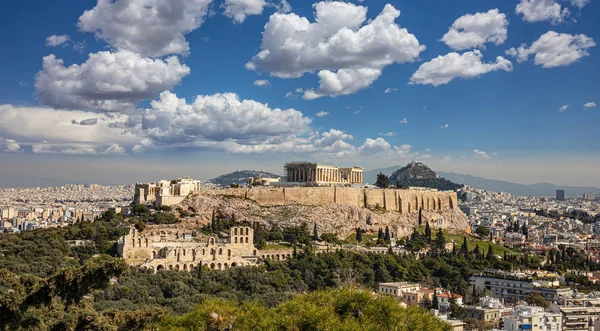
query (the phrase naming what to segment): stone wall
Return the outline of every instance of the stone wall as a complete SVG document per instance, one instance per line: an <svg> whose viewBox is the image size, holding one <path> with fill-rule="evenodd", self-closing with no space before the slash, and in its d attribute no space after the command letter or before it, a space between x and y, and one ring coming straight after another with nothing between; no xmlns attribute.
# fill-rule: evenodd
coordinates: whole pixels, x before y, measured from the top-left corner
<svg viewBox="0 0 600 331"><path fill-rule="evenodd" d="M215 189L207 190L202 190L198 193L202 195L232 196L252 200L261 205L270 206L296 204L314 206L328 206L334 204L347 205L356 207L394 211L406 214L422 209L426 211L439 211L449 209L457 209L457 197L454 191L438 191L391 189L374 189L343 187L281 187L277 188L253 187L251 188Z"/></svg>

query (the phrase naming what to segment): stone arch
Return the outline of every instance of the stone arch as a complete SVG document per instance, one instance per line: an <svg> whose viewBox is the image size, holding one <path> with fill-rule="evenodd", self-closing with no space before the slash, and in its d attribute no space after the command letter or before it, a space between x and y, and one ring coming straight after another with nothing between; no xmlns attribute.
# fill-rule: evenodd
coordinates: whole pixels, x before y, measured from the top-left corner
<svg viewBox="0 0 600 331"><path fill-rule="evenodd" d="M186 264L183 264L183 270L186 271L188 270L186 269L188 269Z"/></svg>
<svg viewBox="0 0 600 331"><path fill-rule="evenodd" d="M290 258L291 256L291 254L287 254L287 258Z"/></svg>
<svg viewBox="0 0 600 331"><path fill-rule="evenodd" d="M223 264L223 269L226 270L228 269L228 264L226 263Z"/></svg>
<svg viewBox="0 0 600 331"><path fill-rule="evenodd" d="M218 263L217 266L218 270L222 270L222 266L221 263Z"/></svg>
<svg viewBox="0 0 600 331"><path fill-rule="evenodd" d="M238 244L236 243L238 243L238 238L236 237L234 237L234 243Z"/></svg>
<svg viewBox="0 0 600 331"><path fill-rule="evenodd" d="M216 250L213 248L211 248L210 253L210 255L215 255Z"/></svg>
<svg viewBox="0 0 600 331"><path fill-rule="evenodd" d="M281 256L281 260L285 260L285 254L282 254Z"/></svg>
<svg viewBox="0 0 600 331"><path fill-rule="evenodd" d="M248 229L247 227L245 232L247 233L245 233L247 237L249 234L249 227Z"/></svg>
<svg viewBox="0 0 600 331"><path fill-rule="evenodd" d="M441 199L442 198L438 197L438 210L442 210L442 204Z"/></svg>
<svg viewBox="0 0 600 331"><path fill-rule="evenodd" d="M222 255L222 248L219 248L219 255Z"/></svg>
<svg viewBox="0 0 600 331"><path fill-rule="evenodd" d="M135 238L133 238L132 241L132 247L135 247Z"/></svg>
<svg viewBox="0 0 600 331"><path fill-rule="evenodd" d="M238 227L234 228L234 235L237 236L238 234L238 228L236 228Z"/></svg>
<svg viewBox="0 0 600 331"><path fill-rule="evenodd" d="M257 251L255 250L253 250L253 256L256 256L257 255Z"/></svg>
<svg viewBox="0 0 600 331"><path fill-rule="evenodd" d="M149 241L147 237L145 240L145 247L148 247L149 245Z"/></svg>
<svg viewBox="0 0 600 331"><path fill-rule="evenodd" d="M246 237L245 242L248 243L249 243L249 239L250 238Z"/></svg>
<svg viewBox="0 0 600 331"><path fill-rule="evenodd" d="M209 244L212 245L216 244L215 243L215 241L214 237L211 237L209 240Z"/></svg>
<svg viewBox="0 0 600 331"><path fill-rule="evenodd" d="M159 271L163 270L164 268L165 267L161 264L159 265L158 265L156 270Z"/></svg>
<svg viewBox="0 0 600 331"><path fill-rule="evenodd" d="M236 267L237 265L236 261L235 263L234 261L231 265L231 267Z"/></svg>
<svg viewBox="0 0 600 331"><path fill-rule="evenodd" d="M230 259L231 255L231 250L229 249L228 248L227 253L227 254Z"/></svg>
<svg viewBox="0 0 600 331"><path fill-rule="evenodd" d="M194 268L194 264L190 264L189 267L191 272Z"/></svg>
<svg viewBox="0 0 600 331"><path fill-rule="evenodd" d="M173 270L173 265L169 265L168 268L168 270Z"/></svg>
<svg viewBox="0 0 600 331"><path fill-rule="evenodd" d="M153 266L149 266L149 270L153 273L155 273L155 270Z"/></svg>
<svg viewBox="0 0 600 331"><path fill-rule="evenodd" d="M138 247L141 247L142 245L142 243L141 238L138 238Z"/></svg>
<svg viewBox="0 0 600 331"><path fill-rule="evenodd" d="M210 269L214 270L215 268L215 263L211 263L210 265Z"/></svg>
<svg viewBox="0 0 600 331"><path fill-rule="evenodd" d="M175 265L175 270L178 271L180 270L180 265L178 264Z"/></svg>
<svg viewBox="0 0 600 331"><path fill-rule="evenodd" d="M186 250L184 247L183 252L183 256L187 255L186 254Z"/></svg>

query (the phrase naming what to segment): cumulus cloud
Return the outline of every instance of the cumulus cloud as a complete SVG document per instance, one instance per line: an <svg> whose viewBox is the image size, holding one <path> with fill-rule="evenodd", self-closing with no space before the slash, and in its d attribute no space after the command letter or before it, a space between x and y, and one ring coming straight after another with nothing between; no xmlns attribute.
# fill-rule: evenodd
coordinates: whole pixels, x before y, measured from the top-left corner
<svg viewBox="0 0 600 331"><path fill-rule="evenodd" d="M589 102L585 104L584 104L583 108L586 110L592 108L597 107L597 104L594 102Z"/></svg>
<svg viewBox="0 0 600 331"><path fill-rule="evenodd" d="M321 111L315 114L318 117L323 117L329 115L330 115L330 113L325 111Z"/></svg>
<svg viewBox="0 0 600 331"><path fill-rule="evenodd" d="M267 3L265 0L224 0L223 7L225 8L224 15L232 19L234 23L241 23L245 20L247 16L254 15L261 15Z"/></svg>
<svg viewBox="0 0 600 331"><path fill-rule="evenodd" d="M182 78L190 73L190 68L180 63L177 57L173 56L163 60L146 58L132 52L121 50L113 53L106 51L90 54L88 60L82 64L65 67L63 60L57 58L52 54L43 58L43 69L37 74L35 85L38 94L44 103L56 108L114 111L130 108L142 100L152 98L162 91L171 88L180 82Z"/></svg>
<svg viewBox="0 0 600 331"><path fill-rule="evenodd" d="M98 118L89 118L80 121L72 120L71 123L77 125L96 125L98 122Z"/></svg>
<svg viewBox="0 0 600 331"><path fill-rule="evenodd" d="M169 1L153 0L98 0L97 5L93 8L84 12L79 18L78 26L81 31L94 33L96 38L104 40L114 48L126 50L141 54L145 56L157 57L172 54L189 54L189 45L184 35L199 28L206 16L211 0L173 0Z"/></svg>
<svg viewBox="0 0 600 331"><path fill-rule="evenodd" d="M443 124L445 125L440 125L442 126L438 127L442 129L449 128L449 124Z"/></svg>
<svg viewBox="0 0 600 331"><path fill-rule="evenodd" d="M372 138L367 138L363 144L358 148L358 152L363 155L374 155L382 153L387 152L392 149L391 145L386 141L382 138L370 139Z"/></svg>
<svg viewBox="0 0 600 331"><path fill-rule="evenodd" d="M386 88L384 92L384 93L388 94L389 93L397 92L398 90L398 88Z"/></svg>
<svg viewBox="0 0 600 331"><path fill-rule="evenodd" d="M407 118L406 117L404 118L400 121L400 124L407 124L408 122Z"/></svg>
<svg viewBox="0 0 600 331"><path fill-rule="evenodd" d="M457 19L450 28L448 32L441 39L446 45L455 50L462 50L479 47L483 47L487 43L493 43L497 45L503 44L507 38L507 33L508 21L505 14L500 13L498 9L492 9L487 12L482 12L474 14L467 14Z"/></svg>
<svg viewBox="0 0 600 331"><path fill-rule="evenodd" d="M121 146L117 144L112 144L103 151L103 154L108 155L122 155L126 154L126 150Z"/></svg>
<svg viewBox="0 0 600 331"><path fill-rule="evenodd" d="M13 139L5 139L1 137L0 138L0 149L5 152L12 153L20 152L21 150L21 146Z"/></svg>
<svg viewBox="0 0 600 331"><path fill-rule="evenodd" d="M474 150L475 158L477 158L487 160L491 159L491 158L485 151L481 151L477 149Z"/></svg>
<svg viewBox="0 0 600 331"><path fill-rule="evenodd" d="M334 72L327 70L322 70L318 72L320 86L318 90L309 89L304 92L303 99L307 100L311 100L325 96L336 97L342 95L349 95L369 86L381 75L381 70L368 68L360 68L356 69L341 69L336 72Z"/></svg>
<svg viewBox="0 0 600 331"><path fill-rule="evenodd" d="M562 112L566 111L569 107L569 105L564 105L559 108L559 112Z"/></svg>
<svg viewBox="0 0 600 331"><path fill-rule="evenodd" d="M336 96L350 94L368 86L379 77L382 68L393 63L403 63L415 61L424 49L415 36L395 23L395 19L399 17L400 11L388 4L378 16L372 20L366 20L367 8L349 3L333 1L314 3L315 22L310 22L307 18L292 14L275 13L271 16L264 29L261 50L245 67L252 70L263 70L279 78L296 78L308 73L318 72L320 80L319 91L310 90L304 94L304 99L312 99L323 96Z"/></svg>
<svg viewBox="0 0 600 331"><path fill-rule="evenodd" d="M553 24L559 24L565 21L565 19L571 14L567 8L562 8L561 5L554 0L521 0L516 7L515 12L523 16L523 20L527 22L534 22L549 21Z"/></svg>
<svg viewBox="0 0 600 331"><path fill-rule="evenodd" d="M52 35L46 38L45 45L48 47L59 47L57 46L65 45L70 39L69 35L64 34L66 35Z"/></svg>
<svg viewBox="0 0 600 331"><path fill-rule="evenodd" d="M496 59L496 62L488 63L482 62L482 53L478 49L461 54L454 52L435 58L428 62L422 64L415 73L411 76L409 84L429 84L436 86L448 83L456 78L462 78L467 79L474 78L493 71L503 70L508 72L512 71L512 63L499 55Z"/></svg>
<svg viewBox="0 0 600 331"><path fill-rule="evenodd" d="M558 33L554 31L549 31L542 36L528 47L524 44L517 48L512 48L506 51L506 54L516 58L518 62L522 62L527 61L530 55L534 55L534 63L545 68L550 68L563 66L567 66L577 61L586 56L589 56L588 49L596 45L593 39L583 34L576 35L572 35L564 33Z"/></svg>
<svg viewBox="0 0 600 331"><path fill-rule="evenodd" d="M266 80L255 80L253 83L254 86L263 87L269 86L271 85L270 81L265 79Z"/></svg>

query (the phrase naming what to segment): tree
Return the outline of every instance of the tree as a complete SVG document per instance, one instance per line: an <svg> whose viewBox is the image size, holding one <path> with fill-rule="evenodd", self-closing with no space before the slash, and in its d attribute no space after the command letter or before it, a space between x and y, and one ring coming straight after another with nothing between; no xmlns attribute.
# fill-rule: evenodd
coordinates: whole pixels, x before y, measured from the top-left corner
<svg viewBox="0 0 600 331"><path fill-rule="evenodd" d="M391 238L389 228L390 227L386 226L385 231L384 237L383 238L386 243L386 244L390 244L391 240Z"/></svg>
<svg viewBox="0 0 600 331"><path fill-rule="evenodd" d="M319 238L317 229L317 225L318 224L314 223L313 232L313 237L312 239L316 241L320 239Z"/></svg>
<svg viewBox="0 0 600 331"><path fill-rule="evenodd" d="M383 240L384 236L382 228L379 228L378 231L378 241L381 240Z"/></svg>
<svg viewBox="0 0 600 331"><path fill-rule="evenodd" d="M357 243L361 243L363 238L362 237L362 230L360 228L356 228L356 239Z"/></svg>
<svg viewBox="0 0 600 331"><path fill-rule="evenodd" d="M474 232L483 238L488 237L490 233L489 229L486 228L488 227L483 226L479 226Z"/></svg>
<svg viewBox="0 0 600 331"><path fill-rule="evenodd" d="M488 261L492 261L496 259L496 256L494 254L492 245L491 244L488 246L488 250L487 253L486 258Z"/></svg>
<svg viewBox="0 0 600 331"><path fill-rule="evenodd" d="M418 221L418 226L421 227L422 225L422 210L423 209L419 208Z"/></svg>
<svg viewBox="0 0 600 331"><path fill-rule="evenodd" d="M479 245L477 243L473 251L473 255L474 254L476 258L479 257L480 253Z"/></svg>
<svg viewBox="0 0 600 331"><path fill-rule="evenodd" d="M148 207L142 204L136 204L132 209L132 211L133 215L138 216L144 216L150 213L150 211Z"/></svg>
<svg viewBox="0 0 600 331"><path fill-rule="evenodd" d="M426 221L425 234L427 238L427 242L430 243L431 243L432 239L431 233L431 229L428 221L427 223Z"/></svg>
<svg viewBox="0 0 600 331"><path fill-rule="evenodd" d="M380 172L377 176L377 179L375 185L380 188L385 188L389 187L389 177L384 174Z"/></svg>
<svg viewBox="0 0 600 331"><path fill-rule="evenodd" d="M438 254L444 254L445 252L446 239L445 238L443 232L441 228L439 228L436 235L435 246L436 250Z"/></svg>
<svg viewBox="0 0 600 331"><path fill-rule="evenodd" d="M531 305L537 306L541 307L545 309L549 307L549 305L545 298L540 294L539 293L535 293L528 296L525 300L525 301Z"/></svg>
<svg viewBox="0 0 600 331"><path fill-rule="evenodd" d="M469 251L468 250L467 239L465 235L463 238L463 243L460 249L460 253L466 258L468 258Z"/></svg>

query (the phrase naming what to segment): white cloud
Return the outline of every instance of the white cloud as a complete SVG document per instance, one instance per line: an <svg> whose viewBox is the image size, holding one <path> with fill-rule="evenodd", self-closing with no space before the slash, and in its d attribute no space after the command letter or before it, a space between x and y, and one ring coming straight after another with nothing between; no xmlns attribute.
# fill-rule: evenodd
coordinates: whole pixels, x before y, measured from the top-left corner
<svg viewBox="0 0 600 331"><path fill-rule="evenodd" d="M517 48L512 48L506 51L506 54L515 57L519 63L527 60L530 55L534 55L534 61L536 65L540 65L545 68L550 68L563 66L567 66L586 56L589 56L587 49L596 45L593 39L583 34L576 35L572 35L564 33L558 33L553 31L549 31L543 35L529 47L524 44Z"/></svg>
<svg viewBox="0 0 600 331"><path fill-rule="evenodd" d="M583 108L586 110L592 108L597 107L597 104L594 102L589 102L585 104L584 104Z"/></svg>
<svg viewBox="0 0 600 331"><path fill-rule="evenodd" d="M482 54L479 50L475 50L461 54L454 52L435 58L428 62L422 64L415 73L411 76L409 84L429 84L436 86L448 83L456 78L462 78L466 79L478 77L483 74L495 71L502 70L509 72L512 71L512 63L499 55L494 63L482 63Z"/></svg>
<svg viewBox="0 0 600 331"><path fill-rule="evenodd" d="M254 86L263 87L269 86L271 85L270 81L265 79L266 80L255 80L253 83Z"/></svg>
<svg viewBox="0 0 600 331"><path fill-rule="evenodd" d="M449 128L449 124L445 124L443 125L442 125L438 128L444 129L445 128Z"/></svg>
<svg viewBox="0 0 600 331"><path fill-rule="evenodd" d="M527 22L534 22L549 21L553 24L558 24L563 22L571 14L567 8L562 8L561 5L553 0L522 0L516 5L515 13L523 15L523 20Z"/></svg>
<svg viewBox="0 0 600 331"><path fill-rule="evenodd" d="M564 105L559 108L559 112L562 112L566 111L569 107L569 105Z"/></svg>
<svg viewBox="0 0 600 331"><path fill-rule="evenodd" d="M397 92L398 90L398 88L386 88L384 92L384 93L388 94L389 93Z"/></svg>
<svg viewBox="0 0 600 331"><path fill-rule="evenodd" d="M570 2L571 6L578 7L580 9L586 6L591 0L570 0Z"/></svg>
<svg viewBox="0 0 600 331"><path fill-rule="evenodd" d="M71 122L72 124L81 125L96 125L98 122L98 118L87 118L89 119L85 119L78 122L79 121L73 120Z"/></svg>
<svg viewBox="0 0 600 331"><path fill-rule="evenodd" d="M378 135L387 137L391 137L396 136L396 133L393 132L381 133L382 132L378 133Z"/></svg>
<svg viewBox="0 0 600 331"><path fill-rule="evenodd" d="M46 38L45 46L49 47L57 47L66 44L70 39L69 35L64 34L66 35L52 35Z"/></svg>
<svg viewBox="0 0 600 331"><path fill-rule="evenodd" d="M63 61L52 54L43 58L43 67L36 77L35 87L39 96L45 104L58 108L115 111L133 107L137 103L142 100L152 98L161 91L172 88L190 73L190 68L180 63L176 56L172 56L164 60L144 58L137 54L127 51L118 51L114 53L104 51L90 54L88 60L82 64L65 67Z"/></svg>
<svg viewBox="0 0 600 331"><path fill-rule="evenodd" d="M334 72L327 70L322 70L318 72L320 86L317 92L311 89L304 91L303 99L307 100L311 100L325 96L336 97L342 95L349 95L369 86L381 75L381 70L368 68L360 68L356 69L341 69L336 72Z"/></svg>
<svg viewBox="0 0 600 331"><path fill-rule="evenodd" d="M330 115L330 113L325 111L321 111L315 114L318 117L323 117L329 115Z"/></svg>
<svg viewBox="0 0 600 331"><path fill-rule="evenodd" d="M476 149L473 151L475 155L475 158L479 158L481 159L488 160L492 158L484 151L481 151L477 149Z"/></svg>
<svg viewBox="0 0 600 331"><path fill-rule="evenodd" d="M104 150L103 154L108 155L122 155L126 154L126 150L121 146L117 144L112 144Z"/></svg>
<svg viewBox="0 0 600 331"><path fill-rule="evenodd" d="M390 144L382 138L370 139L372 138L367 138L363 144L358 148L358 152L363 155L375 155L387 152L391 150L392 148Z"/></svg>
<svg viewBox="0 0 600 331"><path fill-rule="evenodd" d="M318 71L320 80L320 87L318 91L310 90L304 94L304 99L312 99L323 96L336 96L350 94L368 86L379 77L382 68L390 64L412 62L416 60L425 47L419 43L416 37L397 25L394 21L401 13L389 3L374 20L366 20L367 8L349 3L332 1L315 3L315 22L311 23L308 19L292 13L288 14L277 13L272 15L265 26L260 52L245 66L249 69L256 70L261 69L281 78L295 78Z"/></svg>
<svg viewBox="0 0 600 331"><path fill-rule="evenodd" d="M408 122L407 118L406 117L404 118L400 121L400 124L407 124Z"/></svg>
<svg viewBox="0 0 600 331"><path fill-rule="evenodd" d="M485 43L493 43L497 45L503 44L507 38L507 31L508 21L505 14L500 13L498 9L492 9L487 12L482 12L474 14L467 14L457 19L450 28L448 32L441 39L444 43L454 50L462 50L480 47L484 47Z"/></svg>
<svg viewBox="0 0 600 331"><path fill-rule="evenodd" d="M355 110L357 111L353 111L352 114L355 115L359 114L361 111L359 110Z"/></svg>
<svg viewBox="0 0 600 331"><path fill-rule="evenodd" d="M5 152L12 153L20 152L21 150L21 146L13 139L5 139L1 137L0 138L0 149Z"/></svg>
<svg viewBox="0 0 600 331"><path fill-rule="evenodd" d="M96 38L104 40L114 48L126 50L148 56L156 57L171 54L189 54L189 45L184 35L199 28L207 13L211 0L172 0L168 1L154 0L98 0L97 5L92 9L85 11L79 18L78 26L81 31L94 33Z"/></svg>
<svg viewBox="0 0 600 331"><path fill-rule="evenodd" d="M268 3L264 0L224 0L223 7L225 8L224 15L232 19L234 23L243 23L247 16L254 15L261 15L264 8Z"/></svg>
<svg viewBox="0 0 600 331"><path fill-rule="evenodd" d="M445 156L441 159L441 162L446 163L450 163L452 160L451 156L449 155Z"/></svg>

